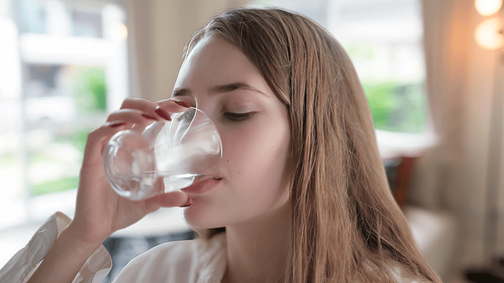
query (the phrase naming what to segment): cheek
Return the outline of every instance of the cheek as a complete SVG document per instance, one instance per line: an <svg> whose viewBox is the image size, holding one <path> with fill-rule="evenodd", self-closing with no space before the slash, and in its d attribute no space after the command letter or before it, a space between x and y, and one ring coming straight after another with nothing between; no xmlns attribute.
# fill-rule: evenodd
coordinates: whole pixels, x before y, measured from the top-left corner
<svg viewBox="0 0 504 283"><path fill-rule="evenodd" d="M288 146L290 139L290 132L288 127L280 123L275 125L265 121L254 125L232 128L219 129L223 145L223 157L221 167L221 173L225 180L221 188L203 197L193 200L194 204L184 211L185 220L192 228L211 228L220 227L247 222L281 206L288 201L288 188L284 173L288 151Z"/></svg>
<svg viewBox="0 0 504 283"><path fill-rule="evenodd" d="M234 188L240 189L240 194L249 196L264 191L273 196L280 187L286 160L290 134L288 126L281 123L271 123L271 120L258 122L244 127L238 127L223 134L223 167L228 177Z"/></svg>

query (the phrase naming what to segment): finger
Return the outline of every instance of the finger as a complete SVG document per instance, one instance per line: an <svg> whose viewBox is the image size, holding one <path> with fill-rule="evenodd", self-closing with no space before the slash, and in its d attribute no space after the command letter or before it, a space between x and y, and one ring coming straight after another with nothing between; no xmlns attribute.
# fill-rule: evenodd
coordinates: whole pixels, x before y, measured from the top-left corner
<svg viewBox="0 0 504 283"><path fill-rule="evenodd" d="M107 122L122 120L122 121L126 121L137 124L137 123L140 124L148 122L153 123L151 122L159 120L157 116L154 114L155 115L150 115L140 110L132 109L123 109L112 112L107 118Z"/></svg>
<svg viewBox="0 0 504 283"><path fill-rule="evenodd" d="M146 200L146 205L149 212L154 211L160 207L181 207L186 206L191 204L191 200L186 194L181 191L172 191L174 192L165 193Z"/></svg>
<svg viewBox="0 0 504 283"><path fill-rule="evenodd" d="M156 117L155 108L159 105L157 104L144 98L127 97L123 102L120 109L134 109L142 112L150 116L155 117Z"/></svg>
<svg viewBox="0 0 504 283"><path fill-rule="evenodd" d="M140 111L152 117L158 117L162 118L166 120L170 120L170 113L176 113L183 112L192 106L188 102L171 98L159 101L155 103L145 99L139 98L129 97L124 100L121 109L135 109ZM160 110L156 109L159 105Z"/></svg>
<svg viewBox="0 0 504 283"><path fill-rule="evenodd" d="M186 111L187 109L191 107L191 106L188 102L171 98L171 99L162 100L155 103L163 110L169 113L177 113Z"/></svg>
<svg viewBox="0 0 504 283"><path fill-rule="evenodd" d="M133 109L120 109L122 110L115 111L110 114L107 119L108 122L113 121L126 121L130 127L135 125L135 129L143 130L147 126L151 124L155 121L157 121L160 119L156 116L151 116L139 110Z"/></svg>
<svg viewBox="0 0 504 283"><path fill-rule="evenodd" d="M106 144L110 138L118 132L125 129L127 126L127 121L113 121L105 124L89 132L85 148L83 160L83 166L93 164L97 164L102 162L102 155Z"/></svg>

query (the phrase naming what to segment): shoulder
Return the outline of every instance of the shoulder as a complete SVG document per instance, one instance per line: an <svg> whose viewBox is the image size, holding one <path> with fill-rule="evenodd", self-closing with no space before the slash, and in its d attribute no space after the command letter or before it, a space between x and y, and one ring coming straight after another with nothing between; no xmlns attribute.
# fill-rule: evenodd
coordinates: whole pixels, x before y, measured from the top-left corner
<svg viewBox="0 0 504 283"><path fill-rule="evenodd" d="M215 244L219 245L220 241L213 242L200 239L195 240L171 242L159 245L140 255L129 262L117 277L115 282L196 282L200 269L205 265L205 259L213 259L218 250Z"/></svg>
<svg viewBox="0 0 504 283"><path fill-rule="evenodd" d="M138 256L129 262L118 275L114 282L191 282L191 270L194 270L196 263L198 247L201 241L200 239L195 240L171 242L159 245Z"/></svg>

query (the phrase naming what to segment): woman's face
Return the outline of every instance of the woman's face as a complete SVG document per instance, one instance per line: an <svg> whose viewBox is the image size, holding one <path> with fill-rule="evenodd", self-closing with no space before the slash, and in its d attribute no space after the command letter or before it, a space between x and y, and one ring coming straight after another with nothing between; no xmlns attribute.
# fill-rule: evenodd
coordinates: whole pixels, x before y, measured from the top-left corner
<svg viewBox="0 0 504 283"><path fill-rule="evenodd" d="M190 53L180 69L172 97L176 99L185 101L205 112L212 120L218 129L222 140L223 154L220 169L216 177L223 178L219 181L211 180L215 186L204 192L186 192L192 200L192 205L185 209L185 220L192 228L213 228L234 225L259 220L288 202L287 164L290 140L290 132L287 108L275 95L257 69L240 50L226 41L216 36L206 36L201 39Z"/></svg>

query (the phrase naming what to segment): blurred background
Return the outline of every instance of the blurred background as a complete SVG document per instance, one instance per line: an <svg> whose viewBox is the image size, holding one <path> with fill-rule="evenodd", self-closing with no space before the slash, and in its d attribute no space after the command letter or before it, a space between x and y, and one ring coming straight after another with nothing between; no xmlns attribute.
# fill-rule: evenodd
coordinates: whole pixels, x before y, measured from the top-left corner
<svg viewBox="0 0 504 283"><path fill-rule="evenodd" d="M492 265L493 259L504 253L504 191L502 181L502 138L504 97L504 35L504 14L501 0L174 0L0 0L0 268L22 247L46 218L59 209L72 218L80 166L87 133L104 122L108 113L118 108L126 96L144 97L153 101L169 97L180 66L183 46L193 32L205 24L212 16L232 7L281 7L307 15L331 32L345 48L354 63L368 99L375 124L380 151L394 196L403 209L423 255L445 282L469 282L465 275L467 268L485 268ZM132 248L138 253L159 242L187 237L187 227L181 217L179 208L157 211L133 226L115 234L108 247L116 245L117 239L127 238L142 243Z"/></svg>

